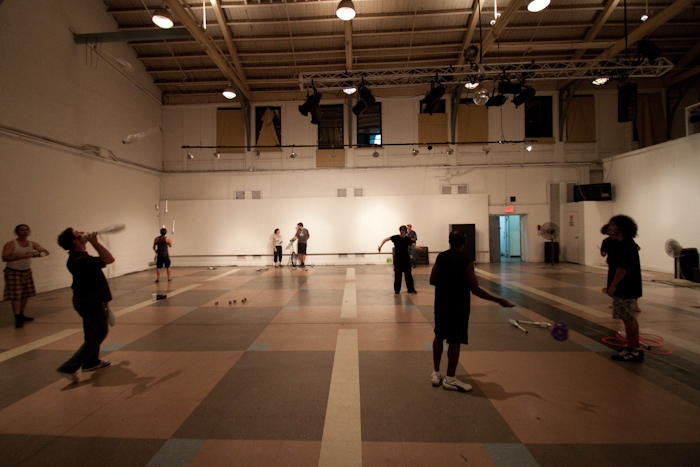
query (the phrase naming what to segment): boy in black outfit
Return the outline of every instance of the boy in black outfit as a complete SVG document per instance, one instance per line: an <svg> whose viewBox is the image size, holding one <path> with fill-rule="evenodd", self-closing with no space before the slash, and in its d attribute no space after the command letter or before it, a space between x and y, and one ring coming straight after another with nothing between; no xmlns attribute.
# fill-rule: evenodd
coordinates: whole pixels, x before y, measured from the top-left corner
<svg viewBox="0 0 700 467"><path fill-rule="evenodd" d="M401 287L401 277L404 273L408 293L418 293L415 289L411 271L411 264L409 252L409 247L415 242L411 238L407 236L407 227L403 224L399 229L401 234L385 238L379 246L377 251L381 252L382 245L390 240L394 243L394 265L395 277L394 286L395 294L399 294Z"/></svg>

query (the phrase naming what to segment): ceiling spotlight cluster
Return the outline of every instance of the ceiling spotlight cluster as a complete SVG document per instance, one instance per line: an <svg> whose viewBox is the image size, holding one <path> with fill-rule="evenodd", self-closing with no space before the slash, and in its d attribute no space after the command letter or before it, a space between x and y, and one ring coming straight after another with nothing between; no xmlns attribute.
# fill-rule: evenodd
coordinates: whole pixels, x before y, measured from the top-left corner
<svg viewBox="0 0 700 467"><path fill-rule="evenodd" d="M421 106L423 113L427 113L432 114L437 108L442 98L445 93L445 87L441 84L436 83L438 82L432 82L430 91L428 92L423 100L421 100Z"/></svg>

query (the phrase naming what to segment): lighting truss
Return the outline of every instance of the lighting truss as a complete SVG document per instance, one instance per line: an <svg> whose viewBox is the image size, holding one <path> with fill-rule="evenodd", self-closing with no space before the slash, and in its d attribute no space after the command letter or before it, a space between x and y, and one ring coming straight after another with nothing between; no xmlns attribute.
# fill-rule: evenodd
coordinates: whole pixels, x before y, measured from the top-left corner
<svg viewBox="0 0 700 467"><path fill-rule="evenodd" d="M510 79L523 79L529 82L551 80L591 80L598 77L605 76L614 79L639 78L657 78L662 76L673 68L674 64L664 57L660 57L652 61L639 59L569 60L527 62L467 64L445 67L407 68L375 70L360 70L336 72L305 72L299 74L299 84L301 91L306 89L313 84L318 90L340 91L348 81L364 81L371 84L373 88L385 88L428 85L433 82L444 83L482 82L497 81L506 77Z"/></svg>

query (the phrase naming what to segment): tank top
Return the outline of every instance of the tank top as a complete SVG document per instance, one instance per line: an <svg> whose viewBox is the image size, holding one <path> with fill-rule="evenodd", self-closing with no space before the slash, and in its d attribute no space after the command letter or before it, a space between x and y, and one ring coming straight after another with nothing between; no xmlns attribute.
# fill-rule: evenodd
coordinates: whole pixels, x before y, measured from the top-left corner
<svg viewBox="0 0 700 467"><path fill-rule="evenodd" d="M168 246L166 238L166 236L159 236L157 244L158 250L157 252L158 256L164 257L168 256Z"/></svg>
<svg viewBox="0 0 700 467"><path fill-rule="evenodd" d="M282 246L283 244L283 240L281 236L280 234L280 236L276 236L274 237L275 241L275 246Z"/></svg>
<svg viewBox="0 0 700 467"><path fill-rule="evenodd" d="M31 269L31 259L27 258L8 262L6 263L6 267L15 270L20 270L22 271ZM22 256L26 254L34 251L33 245L31 241L29 242L28 246L24 247L19 244L16 239L15 241L14 239L15 247L12 254L14 256Z"/></svg>

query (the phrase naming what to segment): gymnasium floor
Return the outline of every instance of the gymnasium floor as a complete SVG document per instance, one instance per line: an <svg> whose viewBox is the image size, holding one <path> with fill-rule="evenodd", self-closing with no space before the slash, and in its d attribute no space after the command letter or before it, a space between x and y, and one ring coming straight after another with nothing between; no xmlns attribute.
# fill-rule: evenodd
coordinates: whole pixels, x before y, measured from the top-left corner
<svg viewBox="0 0 700 467"><path fill-rule="evenodd" d="M113 363L109 367L81 375L80 383L70 384L53 371L82 344L81 320L71 307L69 288L41 294L30 300L27 314L37 319L22 329L14 329L9 302L0 302L0 463L4 466L406 466L451 465L478 466L697 466L700 446L700 289L670 285L670 275L646 274L639 318L642 332L664 338L643 364L614 362L601 339L622 328L611 318L610 299L600 292L605 282L605 269L570 265L508 263L477 265L481 286L520 305L509 310L473 297L469 346L463 346L457 377L475 386L471 393L457 393L430 386L433 290L428 283L429 265L414 270L418 295L394 295L392 270L385 266L323 266L302 270L242 267L174 268L174 282L154 284L154 270L110 279L117 322L104 343L102 355ZM509 319L566 323L572 329L566 342L555 341L546 330L525 324L528 335L509 324ZM166 300L151 301L155 292L168 294Z"/></svg>

